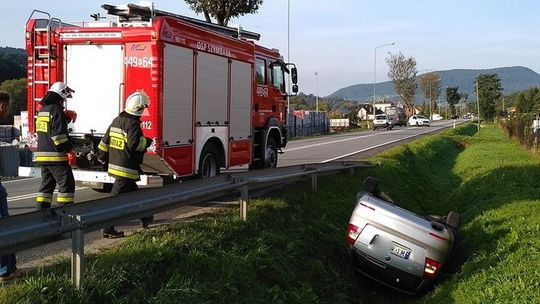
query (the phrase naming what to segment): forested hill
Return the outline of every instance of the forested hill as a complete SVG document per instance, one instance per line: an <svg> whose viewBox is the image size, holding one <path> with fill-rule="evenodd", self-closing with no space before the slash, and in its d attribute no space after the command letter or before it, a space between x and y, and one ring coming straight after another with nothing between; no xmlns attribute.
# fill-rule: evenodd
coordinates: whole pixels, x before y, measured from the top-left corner
<svg viewBox="0 0 540 304"><path fill-rule="evenodd" d="M528 68L519 66L509 67L489 69L459 69L443 71L434 71L441 76L441 86L443 92L446 86L459 87L459 92L466 93L469 95L469 100L475 100L474 92L474 82L476 77L481 74L498 74L501 80L504 91L503 94L507 95L535 87L540 86L540 74ZM373 83L361 84L354 85L340 89L328 96L330 98L362 101L367 100L372 100L373 96ZM385 96L396 97L393 83L389 81L376 84L376 92L377 96Z"/></svg>
<svg viewBox="0 0 540 304"><path fill-rule="evenodd" d="M5 80L25 78L26 76L26 68L27 58L25 50L23 49L7 47L0 47L0 83L4 82Z"/></svg>

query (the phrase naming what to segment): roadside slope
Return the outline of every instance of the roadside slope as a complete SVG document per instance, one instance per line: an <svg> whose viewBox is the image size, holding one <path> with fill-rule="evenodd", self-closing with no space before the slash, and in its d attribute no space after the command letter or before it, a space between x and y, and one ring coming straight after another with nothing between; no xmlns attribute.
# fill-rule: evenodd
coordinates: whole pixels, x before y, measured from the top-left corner
<svg viewBox="0 0 540 304"><path fill-rule="evenodd" d="M538 159L525 152L493 126L487 126L475 135L476 127L470 125L408 144L372 159L379 166L370 170L358 171L356 176L333 176L322 179L318 193L312 193L308 184L292 185L268 198L250 201L247 223L239 220L236 209L198 217L194 222L176 224L140 233L126 240L122 246L88 258L85 288L82 292L74 291L69 284L69 263L60 262L6 288L0 288L0 303L331 303L389 303L404 302L447 303L539 302L540 298L535 292L540 281L540 242L538 238L540 230L540 188L532 186L540 184L540 163ZM455 209L463 215L461 232L465 249L447 276L429 293L419 297L404 296L362 277L356 277L350 268L344 237L345 228L363 179L370 174L381 180L383 190L388 193L402 206L418 213L443 214Z"/></svg>

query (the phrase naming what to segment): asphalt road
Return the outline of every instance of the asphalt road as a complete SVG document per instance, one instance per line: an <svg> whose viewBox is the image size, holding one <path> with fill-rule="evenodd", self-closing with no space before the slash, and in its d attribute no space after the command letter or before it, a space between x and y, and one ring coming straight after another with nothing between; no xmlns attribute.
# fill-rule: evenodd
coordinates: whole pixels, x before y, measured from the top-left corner
<svg viewBox="0 0 540 304"><path fill-rule="evenodd" d="M390 130L345 133L291 141L279 156L279 167L310 163L321 163L342 160L362 160L382 151L427 135L436 133L454 126L454 121L443 121L434 123L431 127L400 127ZM11 215L33 211L35 206L35 199L40 182L40 178L27 178L2 182L8 192L8 202ZM17 253L18 267L29 272L33 267L40 266L55 262L61 257L68 258L70 254L71 240L67 239ZM224 198L223 200L188 206L158 214L150 229L157 226L185 220L191 216L206 212L211 212L213 207L234 206L238 205L236 198ZM87 253L100 251L123 241L124 239L111 240L102 238L99 231L85 233L85 249ZM98 193L89 188L83 187L76 187L76 203L105 197L109 194ZM136 232L141 229L137 221L127 221L116 227L125 231L127 236ZM246 167L229 171L239 171L246 170ZM455 121L456 125L465 121Z"/></svg>
<svg viewBox="0 0 540 304"><path fill-rule="evenodd" d="M379 152L426 135L435 133L447 128L453 127L454 121L435 122L431 127L397 127L392 130L384 130L361 132L354 132L323 136L306 139L290 141L287 146L279 156L278 164L280 167L310 163L322 163L339 160L358 160L367 158ZM8 203L11 215L33 211L35 207L35 200L41 180L40 178L28 178L2 182L9 194ZM76 201L81 202L105 197L109 194L98 193L87 187L77 187L75 195ZM456 124L463 123L463 121L456 121ZM246 170L244 167L236 170Z"/></svg>

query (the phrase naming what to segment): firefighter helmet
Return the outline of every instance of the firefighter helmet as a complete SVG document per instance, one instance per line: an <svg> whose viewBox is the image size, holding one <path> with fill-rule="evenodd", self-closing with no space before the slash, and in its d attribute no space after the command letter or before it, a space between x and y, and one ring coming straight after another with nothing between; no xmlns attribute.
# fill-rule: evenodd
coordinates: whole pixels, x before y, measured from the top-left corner
<svg viewBox="0 0 540 304"><path fill-rule="evenodd" d="M72 96L71 92L72 93L76 92L75 91L69 87L63 82L55 82L49 89L48 91L50 92L54 92L61 96L64 99L71 98Z"/></svg>
<svg viewBox="0 0 540 304"><path fill-rule="evenodd" d="M139 116L143 114L145 108L148 108L149 104L149 99L147 95L143 92L136 92L132 94L126 99L125 110L126 112L132 115Z"/></svg>

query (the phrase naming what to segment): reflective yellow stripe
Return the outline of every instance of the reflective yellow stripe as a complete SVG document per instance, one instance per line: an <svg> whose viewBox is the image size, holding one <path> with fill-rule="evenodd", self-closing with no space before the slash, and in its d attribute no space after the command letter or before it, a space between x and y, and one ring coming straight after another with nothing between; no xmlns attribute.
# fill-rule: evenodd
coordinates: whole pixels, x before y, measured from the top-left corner
<svg viewBox="0 0 540 304"><path fill-rule="evenodd" d="M62 197L58 196L56 200L57 200L58 203L72 203L74 202L74 198L72 197Z"/></svg>
<svg viewBox="0 0 540 304"><path fill-rule="evenodd" d="M68 160L67 156L36 156L35 161L38 162L59 162L66 161Z"/></svg>
<svg viewBox="0 0 540 304"><path fill-rule="evenodd" d="M37 203L51 203L52 199L47 197L37 197L36 200Z"/></svg>
<svg viewBox="0 0 540 304"><path fill-rule="evenodd" d="M139 141L139 144L136 150L139 151L145 151L147 142L146 138L143 136L142 136Z"/></svg>
<svg viewBox="0 0 540 304"><path fill-rule="evenodd" d="M122 140L126 140L126 136L124 136L124 134L111 131L109 133L110 138L111 137L117 138Z"/></svg>
<svg viewBox="0 0 540 304"><path fill-rule="evenodd" d="M116 176L123 177L131 179L139 180L139 174L133 174L118 170L113 169L109 167L108 169L108 173L109 173Z"/></svg>
<svg viewBox="0 0 540 304"><path fill-rule="evenodd" d="M104 152L108 152L108 146L103 143L103 141L100 141L99 146L98 144L98 149Z"/></svg>
<svg viewBox="0 0 540 304"><path fill-rule="evenodd" d="M57 146L64 143L68 141L68 139L66 138L62 138L64 139L55 140L53 141L56 146Z"/></svg>

